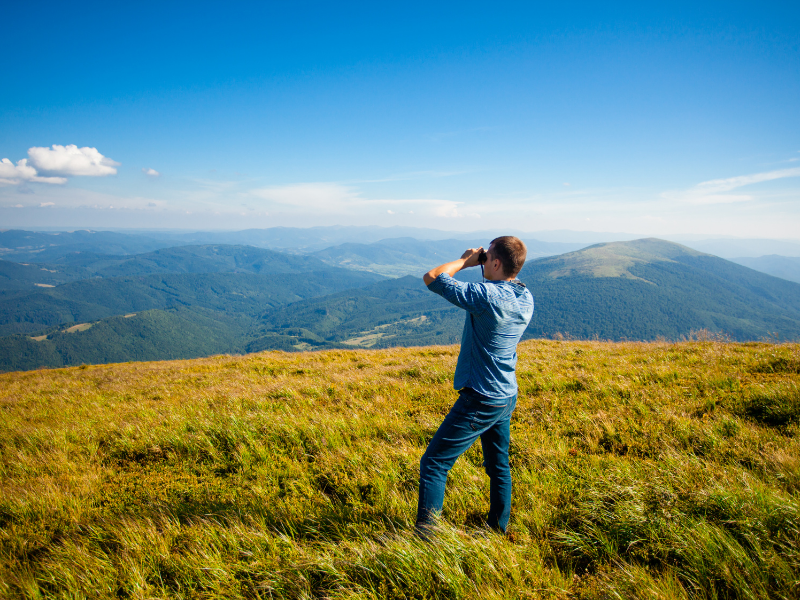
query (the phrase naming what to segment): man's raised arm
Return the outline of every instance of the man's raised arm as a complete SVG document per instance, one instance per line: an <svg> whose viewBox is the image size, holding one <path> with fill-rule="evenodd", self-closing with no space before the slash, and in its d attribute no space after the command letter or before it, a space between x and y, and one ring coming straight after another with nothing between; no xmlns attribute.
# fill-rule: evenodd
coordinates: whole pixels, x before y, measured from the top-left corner
<svg viewBox="0 0 800 600"><path fill-rule="evenodd" d="M429 286L441 273L446 273L452 277L459 271L465 268L473 267L479 265L478 258L483 248L472 248L465 251L461 258L451 262L443 264L427 272L423 277L424 283Z"/></svg>

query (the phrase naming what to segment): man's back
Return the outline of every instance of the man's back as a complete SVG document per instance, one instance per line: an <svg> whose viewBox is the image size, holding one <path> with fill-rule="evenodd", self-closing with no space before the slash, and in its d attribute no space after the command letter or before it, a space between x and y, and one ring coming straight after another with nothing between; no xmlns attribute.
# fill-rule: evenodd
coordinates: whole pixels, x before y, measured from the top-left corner
<svg viewBox="0 0 800 600"><path fill-rule="evenodd" d="M517 281L489 281L482 283L461 283L443 272L427 287L455 305L467 311L454 382L454 389L470 388L489 398L499 400L513 396L517 391L515 369L517 360L516 347L532 316L534 308L533 297L524 285Z"/></svg>

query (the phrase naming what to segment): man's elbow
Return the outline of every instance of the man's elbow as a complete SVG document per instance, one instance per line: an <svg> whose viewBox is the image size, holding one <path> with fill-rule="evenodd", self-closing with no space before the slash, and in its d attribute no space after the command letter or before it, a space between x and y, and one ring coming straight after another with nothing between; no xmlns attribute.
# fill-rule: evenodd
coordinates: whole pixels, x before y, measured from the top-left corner
<svg viewBox="0 0 800 600"><path fill-rule="evenodd" d="M431 275L431 271L423 275L423 280L426 286L431 284L435 279L436 278Z"/></svg>

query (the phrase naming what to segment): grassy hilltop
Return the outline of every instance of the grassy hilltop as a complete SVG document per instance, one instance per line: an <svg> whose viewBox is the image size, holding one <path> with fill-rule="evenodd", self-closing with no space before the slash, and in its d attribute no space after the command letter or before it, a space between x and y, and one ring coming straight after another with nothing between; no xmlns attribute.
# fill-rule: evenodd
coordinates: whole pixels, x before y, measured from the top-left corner
<svg viewBox="0 0 800 600"><path fill-rule="evenodd" d="M675 344L531 341L520 344L520 400L512 425L513 510L508 539L482 530L481 518L488 506L488 480L482 471L479 443L452 470L438 542L427 546L413 537L419 457L455 397L450 385L458 347L442 347L221 356L187 361L115 364L0 375L0 597L7 598L740 598L797 598L800 592L800 346L792 344L689 342Z"/></svg>

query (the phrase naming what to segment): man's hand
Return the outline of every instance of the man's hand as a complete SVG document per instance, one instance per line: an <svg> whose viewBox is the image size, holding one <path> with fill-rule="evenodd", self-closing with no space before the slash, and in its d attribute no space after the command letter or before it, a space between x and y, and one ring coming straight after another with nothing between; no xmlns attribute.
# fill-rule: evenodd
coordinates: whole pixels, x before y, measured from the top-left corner
<svg viewBox="0 0 800 600"><path fill-rule="evenodd" d="M478 259L483 250L482 246L478 248L472 248L467 250L463 253L461 258L465 261L463 268L468 268L480 265L479 264Z"/></svg>
<svg viewBox="0 0 800 600"><path fill-rule="evenodd" d="M447 273L452 277L461 269L473 267L479 265L478 258L483 248L472 248L465 251L460 259L441 265L433 269L424 275L423 279L426 285L430 285L440 274Z"/></svg>

